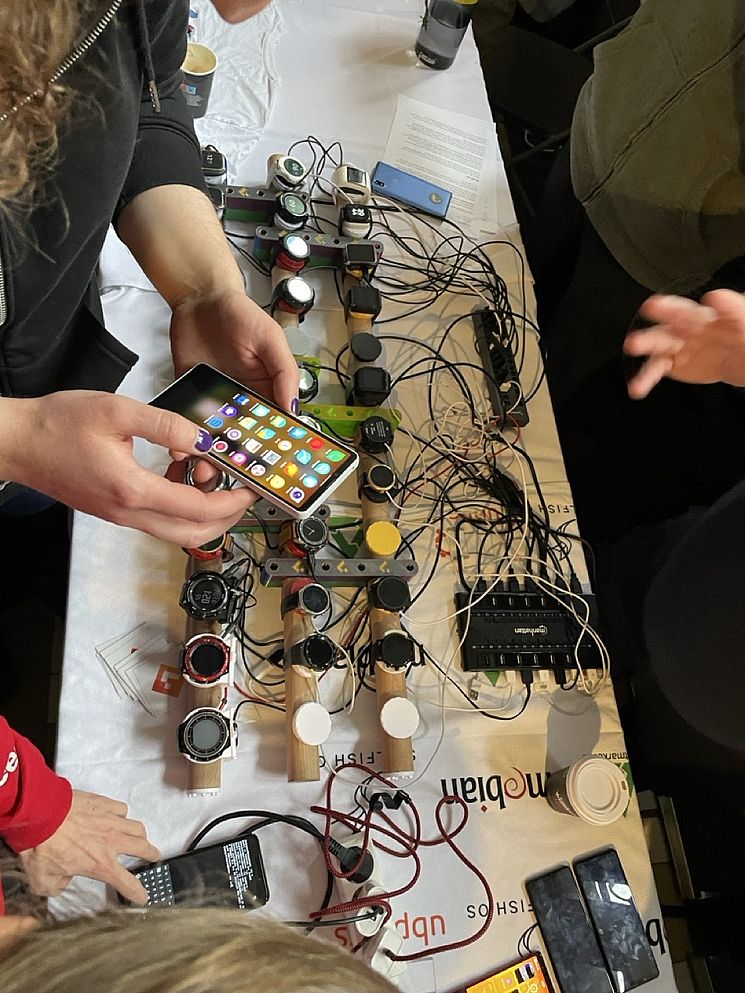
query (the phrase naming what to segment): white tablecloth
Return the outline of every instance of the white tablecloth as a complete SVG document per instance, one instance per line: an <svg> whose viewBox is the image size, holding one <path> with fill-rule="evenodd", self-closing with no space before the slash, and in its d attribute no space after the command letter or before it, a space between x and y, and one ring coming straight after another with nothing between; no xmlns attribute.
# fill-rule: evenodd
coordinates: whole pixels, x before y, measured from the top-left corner
<svg viewBox="0 0 745 993"><path fill-rule="evenodd" d="M186 710L182 698L163 698L155 718L115 694L94 654L94 646L147 621L176 646L183 638L184 616L177 603L185 565L181 550L78 513L73 534L69 604L59 726L58 769L78 787L125 799L165 855L177 854L208 819L235 808L260 807L301 814L322 798L323 784L286 784L283 716L247 706L236 760L223 764L223 789L219 796L193 798L186 795L186 763L176 750L175 731ZM592 751L623 761L626 752L611 687L593 701L576 693L536 692L523 717L505 725L476 714L440 709L440 685L431 668L413 672L410 686L423 718L415 739L417 774L408 788L423 814L425 836L434 835L433 808L442 792L456 792L468 802L471 820L457 840L490 880L497 906L495 921L485 938L467 949L413 963L399 982L410 993L449 990L516 958L517 939L533 921L523 886L524 877L609 843L617 847L644 918L658 934L659 909L635 798L626 816L607 830L552 812L541 795L546 773ZM343 142L346 159L370 168L381 155L399 94L488 120L490 116L475 45L469 32L452 70L441 74L416 67L411 50L421 5L415 0L281 0L252 24L260 39L248 49L266 55L262 95L242 141L240 125L207 117L201 137L229 145L233 181L261 184L268 155L309 134ZM394 902L395 918L409 952L464 938L478 929L487 904L480 882L445 848L424 850L422 878L412 892ZM121 391L147 400L170 380L166 306L112 243L101 266L105 312L110 330L142 356ZM317 907L324 885L316 844L284 828L270 828L261 836L275 915L296 919ZM522 439L537 465L555 525L574 517L545 386L530 404L531 422ZM451 615L457 578L449 560L410 615L411 630L446 665L457 645ZM372 763L381 758L374 700L363 690L352 714L336 717L324 756L334 764L345 756ZM327 361L344 340L343 321L328 274L311 274L319 301L304 324L318 354ZM430 311L385 328L428 341L441 331L445 317L471 310L476 298L449 297ZM102 904L103 887L80 881L55 903L59 914ZM506 244L491 252L512 293L515 310L521 309L520 268L515 250ZM277 591L261 591L247 622L255 631L277 631ZM240 65L241 37L225 30L214 43L224 67ZM672 993L675 988L667 947L657 950L661 976L647 987L650 993ZM386 356L393 375L412 359L412 349L387 343ZM384 865L386 886L406 879L410 867L390 858ZM417 411L420 388L415 383L397 398L409 418ZM249 288L260 303L268 299L268 281L248 270ZM471 354L471 333L464 322L452 354ZM539 367L535 341L529 336L530 356L523 378L528 385ZM149 465L165 465L164 455L143 444L137 454ZM336 806L349 807L352 786L340 782ZM434 538L417 546L425 575ZM495 707L505 695L482 692L479 704ZM341 927L332 937L347 944L350 935ZM206 18L200 25L200 40L210 41ZM446 704L457 708L463 700L448 692ZM501 232L519 245L517 230ZM464 681L455 659L451 674ZM241 825L228 825L214 840Z"/></svg>

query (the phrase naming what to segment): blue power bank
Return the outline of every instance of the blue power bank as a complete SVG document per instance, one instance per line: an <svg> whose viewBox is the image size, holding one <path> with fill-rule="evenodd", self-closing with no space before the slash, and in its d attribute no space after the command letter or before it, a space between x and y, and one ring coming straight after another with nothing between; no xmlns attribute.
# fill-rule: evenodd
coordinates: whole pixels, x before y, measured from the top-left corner
<svg viewBox="0 0 745 993"><path fill-rule="evenodd" d="M446 216L452 197L451 192L414 175L383 162L379 160L372 174L371 183L373 195L377 193L442 219Z"/></svg>

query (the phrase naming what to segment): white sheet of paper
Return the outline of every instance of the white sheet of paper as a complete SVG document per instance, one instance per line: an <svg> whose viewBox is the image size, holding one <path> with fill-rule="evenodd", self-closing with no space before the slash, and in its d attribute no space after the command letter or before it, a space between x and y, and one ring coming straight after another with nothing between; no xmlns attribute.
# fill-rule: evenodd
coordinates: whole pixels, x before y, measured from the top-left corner
<svg viewBox="0 0 745 993"><path fill-rule="evenodd" d="M397 107L384 152L384 162L435 183L451 191L453 195L448 217L472 233L498 230L496 194L498 161L495 127L493 122L450 111L401 95L397 102Z"/></svg>

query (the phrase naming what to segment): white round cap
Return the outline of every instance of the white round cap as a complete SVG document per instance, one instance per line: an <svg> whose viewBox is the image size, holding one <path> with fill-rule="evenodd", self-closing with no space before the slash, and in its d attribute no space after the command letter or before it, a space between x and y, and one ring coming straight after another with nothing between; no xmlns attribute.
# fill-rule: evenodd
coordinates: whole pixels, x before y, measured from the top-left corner
<svg viewBox="0 0 745 993"><path fill-rule="evenodd" d="M405 739L411 737L417 730L420 718L416 707L411 701L403 697L393 697L384 704L380 711L380 722L383 729L389 736L399 739Z"/></svg>
<svg viewBox="0 0 745 993"><path fill-rule="evenodd" d="M613 762L601 756L588 756L574 763L567 777L567 791L570 802L577 815L582 819L593 824L608 824L620 817L626 810L630 799L627 779L622 770Z"/></svg>
<svg viewBox="0 0 745 993"><path fill-rule="evenodd" d="M307 702L300 705L293 716L293 731L296 737L305 744L315 746L323 744L327 739L331 730L331 719L329 713L323 705L317 702Z"/></svg>

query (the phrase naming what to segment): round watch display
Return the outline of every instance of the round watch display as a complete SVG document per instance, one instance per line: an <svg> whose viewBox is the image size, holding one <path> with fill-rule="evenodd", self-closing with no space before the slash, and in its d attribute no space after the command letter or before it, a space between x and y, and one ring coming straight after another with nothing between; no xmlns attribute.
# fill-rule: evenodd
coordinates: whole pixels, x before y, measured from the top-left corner
<svg viewBox="0 0 745 993"><path fill-rule="evenodd" d="M205 707L192 711L180 725L178 734L179 750L191 761L197 763L207 763L218 761L231 746L232 729L230 720L220 711L215 708Z"/></svg>
<svg viewBox="0 0 745 993"><path fill-rule="evenodd" d="M192 616L199 619L219 618L226 613L230 599L230 589L226 581L219 573L206 571L196 573L187 580L182 591L181 606Z"/></svg>
<svg viewBox="0 0 745 993"><path fill-rule="evenodd" d="M226 641L217 635L207 633L197 635L190 639L184 647L181 664L182 674L185 680L193 685L201 686L214 684L222 679L228 674L230 666L230 648Z"/></svg>

